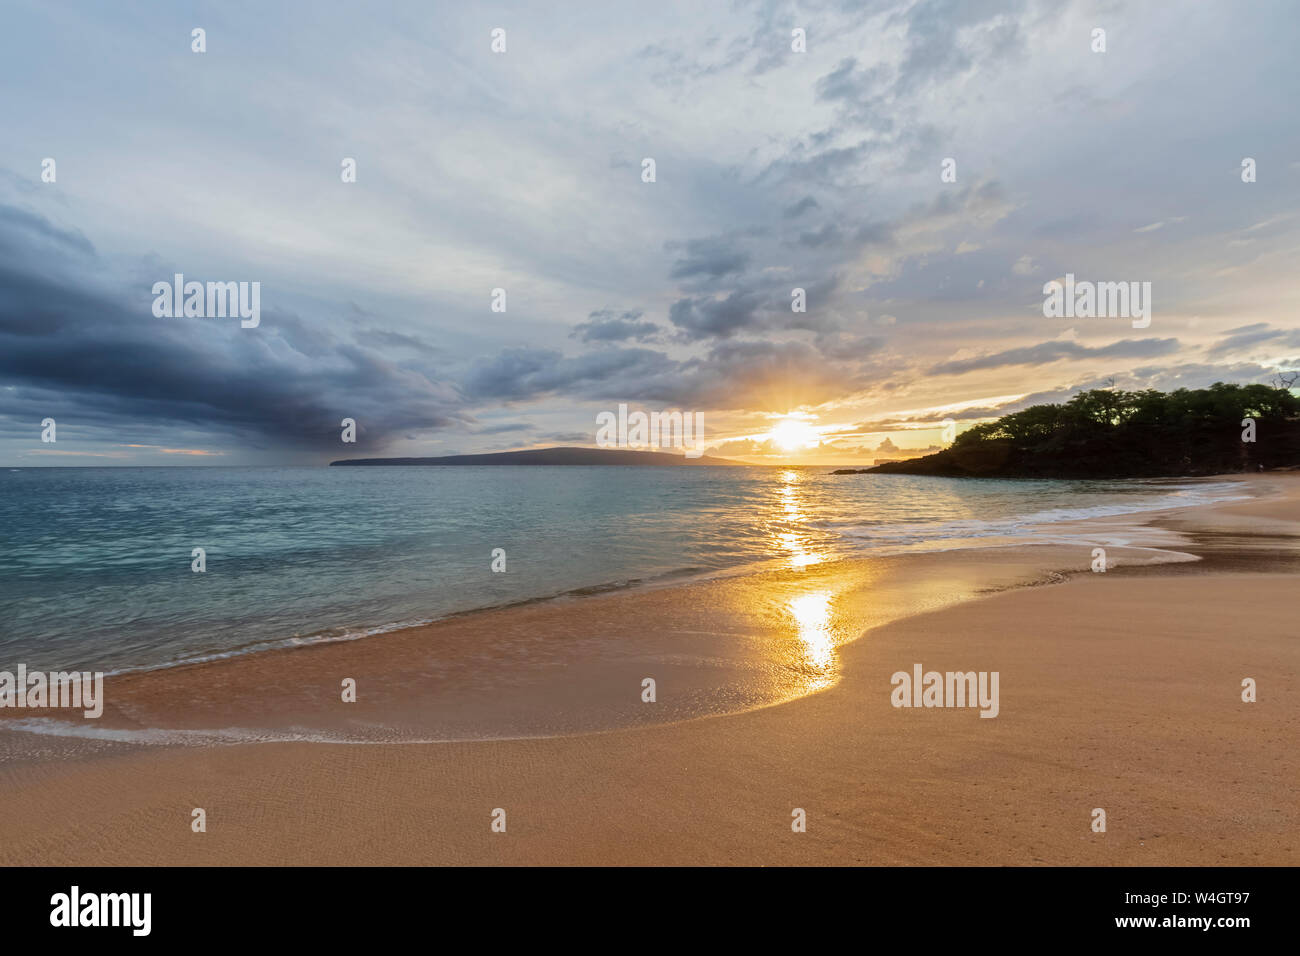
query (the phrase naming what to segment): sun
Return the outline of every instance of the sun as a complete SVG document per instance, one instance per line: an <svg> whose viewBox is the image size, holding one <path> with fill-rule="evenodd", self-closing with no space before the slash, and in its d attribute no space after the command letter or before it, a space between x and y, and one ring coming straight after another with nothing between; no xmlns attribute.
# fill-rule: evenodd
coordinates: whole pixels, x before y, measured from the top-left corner
<svg viewBox="0 0 1300 956"><path fill-rule="evenodd" d="M817 445L819 440L819 435L817 431L812 425L802 418L794 416L786 416L770 432L770 439L783 450L788 452Z"/></svg>

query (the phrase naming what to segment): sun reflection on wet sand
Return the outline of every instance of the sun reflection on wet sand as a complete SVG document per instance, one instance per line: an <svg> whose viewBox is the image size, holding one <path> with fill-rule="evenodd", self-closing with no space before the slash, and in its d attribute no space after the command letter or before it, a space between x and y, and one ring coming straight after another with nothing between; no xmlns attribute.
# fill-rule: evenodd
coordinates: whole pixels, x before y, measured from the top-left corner
<svg viewBox="0 0 1300 956"><path fill-rule="evenodd" d="M835 643L831 624L832 612L832 593L828 590L809 592L789 601L786 608L795 620L798 636L803 645L804 657L803 664L818 675L813 682L813 689L832 683L835 658Z"/></svg>

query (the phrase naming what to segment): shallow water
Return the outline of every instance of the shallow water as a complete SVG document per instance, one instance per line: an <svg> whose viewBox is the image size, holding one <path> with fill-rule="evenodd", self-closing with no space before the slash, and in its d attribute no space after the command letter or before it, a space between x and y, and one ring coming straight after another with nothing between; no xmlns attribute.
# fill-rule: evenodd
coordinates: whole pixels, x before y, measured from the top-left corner
<svg viewBox="0 0 1300 956"><path fill-rule="evenodd" d="M493 467L263 468L49 468L0 471L0 660L45 669L74 667L121 671L302 643L347 639L483 608L756 567L797 568L858 555L947 546L992 535L1018 534L1037 523L1182 505L1241 494L1233 482L978 481L904 476L832 475L824 468ZM193 548L205 549L206 571L192 572ZM506 573L492 572L493 550L505 550Z"/></svg>

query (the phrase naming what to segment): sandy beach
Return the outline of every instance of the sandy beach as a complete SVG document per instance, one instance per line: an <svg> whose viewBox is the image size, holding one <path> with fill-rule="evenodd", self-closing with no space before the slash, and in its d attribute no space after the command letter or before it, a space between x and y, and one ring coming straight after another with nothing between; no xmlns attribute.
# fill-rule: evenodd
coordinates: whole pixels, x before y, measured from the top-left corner
<svg viewBox="0 0 1300 956"><path fill-rule="evenodd" d="M1300 474L1237 476L1256 498L1210 506L1055 526L1038 539L942 552L802 565L672 586L484 612L378 637L110 678L100 741L0 730L0 861L6 865L248 864L1295 865L1300 807L1300 645L1293 627L1300 533ZM924 670L998 672L1000 700L994 720L971 707L900 708L891 705L891 674ZM358 681L357 704L341 704L338 687L347 676ZM1111 570L1093 573L1094 546L1105 546ZM191 812L206 810L207 832L191 832ZM1258 701L1242 702L1244 678L1257 681ZM641 700L645 677L656 679L656 702ZM792 832L794 810L806 811L807 832ZM1094 809L1106 811L1106 832L1092 831ZM506 832L491 829L496 808L506 811Z"/></svg>

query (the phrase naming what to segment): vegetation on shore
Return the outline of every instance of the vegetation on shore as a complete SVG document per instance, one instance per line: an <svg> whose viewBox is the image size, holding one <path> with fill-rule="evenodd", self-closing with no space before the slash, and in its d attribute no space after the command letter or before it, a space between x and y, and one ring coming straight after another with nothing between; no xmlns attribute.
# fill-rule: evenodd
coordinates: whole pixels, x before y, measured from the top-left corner
<svg viewBox="0 0 1300 956"><path fill-rule="evenodd" d="M1258 470L1300 464L1300 402L1285 382L1278 386L1217 383L1206 389L1124 391L1106 388L1081 392L1064 404L1035 405L989 423L977 425L959 435L948 449L919 458L885 463L864 471L871 473L953 476L1072 478L1186 476Z"/></svg>

